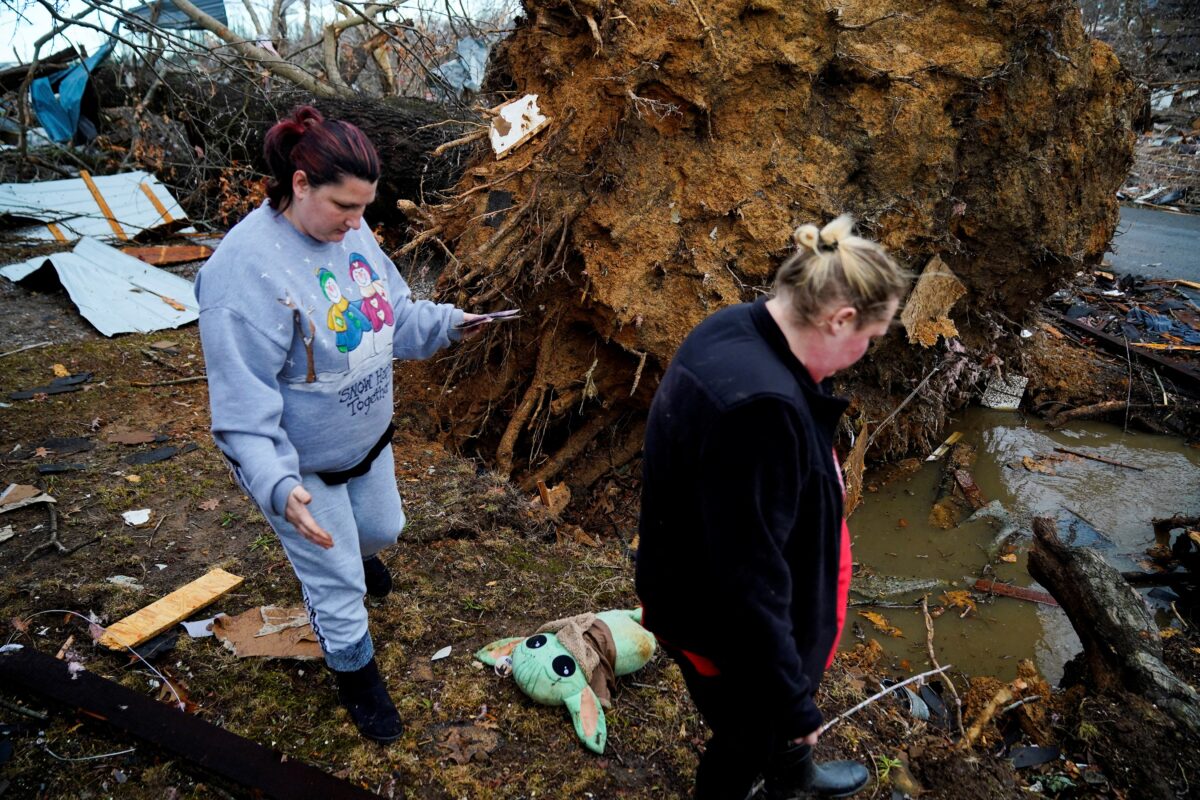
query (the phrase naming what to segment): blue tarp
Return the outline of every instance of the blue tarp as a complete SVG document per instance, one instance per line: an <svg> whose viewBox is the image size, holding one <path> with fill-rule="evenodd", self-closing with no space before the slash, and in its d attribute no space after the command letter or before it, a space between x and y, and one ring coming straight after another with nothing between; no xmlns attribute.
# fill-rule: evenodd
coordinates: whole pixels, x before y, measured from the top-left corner
<svg viewBox="0 0 1200 800"><path fill-rule="evenodd" d="M46 77L35 80L30 87L30 97L37 116L50 139L57 142L71 142L79 125L81 102L92 72L112 52L113 44L110 40L93 55L79 63Z"/></svg>
<svg viewBox="0 0 1200 800"><path fill-rule="evenodd" d="M178 30L191 29L199 30L202 28L169 0L161 0L161 2L149 2L131 9L127 13L149 21L153 19L156 26L161 28ZM224 0L192 0L195 6L224 25L229 25ZM161 6L156 17L154 12L157 6Z"/></svg>
<svg viewBox="0 0 1200 800"><path fill-rule="evenodd" d="M432 72L438 75L451 87L461 94L465 92L479 93L483 80L490 47L486 42L472 37L460 39L456 46L456 56L433 69Z"/></svg>

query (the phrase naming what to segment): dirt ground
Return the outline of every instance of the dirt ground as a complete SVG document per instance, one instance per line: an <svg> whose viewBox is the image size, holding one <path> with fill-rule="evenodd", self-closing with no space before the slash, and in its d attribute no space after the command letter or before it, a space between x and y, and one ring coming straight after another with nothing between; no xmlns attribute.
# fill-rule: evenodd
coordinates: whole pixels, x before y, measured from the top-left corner
<svg viewBox="0 0 1200 800"><path fill-rule="evenodd" d="M443 425L426 414L436 391L420 364L397 365L397 472L410 523L400 543L384 555L398 582L392 597L370 605L380 664L408 727L401 740L385 748L361 740L336 702L328 673L316 662L238 659L211 638L180 640L152 661L200 718L389 798L686 797L706 734L675 667L659 654L641 671L623 679L607 717L609 744L602 757L580 747L564 709L535 706L511 683L471 660L471 653L496 638L532 632L540 623L577 612L636 606L629 549L636 522L637 463L604 476L588 498L578 497L557 523L482 464L460 458L439 445ZM0 408L0 472L4 485L38 483L57 499L58 536L70 554L34 549L49 537L46 505L18 509L0 518L16 535L0 545L0 639L54 654L74 635L66 658L136 691L173 699L143 663L92 644L85 624L67 610L111 623L217 566L244 577L246 582L197 618L269 604L298 606L300 590L266 522L230 479L209 437L204 381L139 387L203 374L197 328L104 339L89 328L60 289L38 293L0 281L0 333L7 351L48 339L52 344L0 357L1 393L42 385L54 377L54 365L93 375L78 392L38 397ZM957 749L951 731L912 718L891 700L877 703L830 730L821 740L819 756L863 759L874 773L863 798L1121 797L1188 797L1195 782L1186 742L1133 700L1051 691L1032 676L1015 696L1041 698L998 715L971 749ZM5 798L223 798L251 796L71 709L59 709L41 698L0 686L0 740L10 739L14 754L0 769L0 794ZM924 666L889 664L869 642L839 659L822 686L820 704L829 719L873 693L883 677L902 678ZM1001 685L992 679L953 674L969 726ZM1192 627L1167 642L1168 662L1194 685L1200 642ZM1009 747L1060 746L1063 755L1040 766L1016 770ZM133 466L124 458L163 444L198 446L155 465ZM110 443L107 436L124 427L162 434L166 442L131 446ZM125 525L121 512L143 507L154 512L147 526ZM83 465L80 470L39 477L36 466L63 462ZM91 449L67 453L59 439L84 438ZM176 343L151 360L143 351L164 340ZM132 578L141 590L109 582L118 574ZM447 644L454 649L448 659L429 660ZM19 712L22 708L47 716L42 722Z"/></svg>

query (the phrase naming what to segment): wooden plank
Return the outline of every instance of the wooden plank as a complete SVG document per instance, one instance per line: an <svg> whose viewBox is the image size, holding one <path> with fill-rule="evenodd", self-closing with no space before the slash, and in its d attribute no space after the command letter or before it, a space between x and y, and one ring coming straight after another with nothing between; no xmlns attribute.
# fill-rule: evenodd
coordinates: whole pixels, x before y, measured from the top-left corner
<svg viewBox="0 0 1200 800"><path fill-rule="evenodd" d="M66 243L68 240L56 223L51 222L46 224L49 231L50 231L57 241Z"/></svg>
<svg viewBox="0 0 1200 800"><path fill-rule="evenodd" d="M117 237L122 240L128 240L129 237L116 219L110 207L92 178L89 172L85 170L80 170L79 176L85 183L102 213L103 213Z"/></svg>
<svg viewBox="0 0 1200 800"><path fill-rule="evenodd" d="M99 643L112 649L122 650L126 647L135 647L185 619L198 610L213 602L242 583L243 579L220 569L215 569L210 572L108 627Z"/></svg>
<svg viewBox="0 0 1200 800"><path fill-rule="evenodd" d="M963 433L955 431L936 449L924 460L929 461L934 461L940 459L948 451L950 447L962 438Z"/></svg>
<svg viewBox="0 0 1200 800"><path fill-rule="evenodd" d="M213 252L212 248L202 245L178 245L174 246L142 247L130 247L122 248L122 252L151 265L160 266L191 262L208 258Z"/></svg>
<svg viewBox="0 0 1200 800"><path fill-rule="evenodd" d="M27 647L19 650L0 654L0 684L8 691L24 690L80 711L89 724L96 719L209 772L252 790L245 796L279 798L283 800L366 800L378 796L367 791L208 722L85 670L71 674L66 663Z"/></svg>
<svg viewBox="0 0 1200 800"><path fill-rule="evenodd" d="M155 194L147 183L141 182L139 186L159 214L165 223L172 223L174 219L165 206Z"/></svg>
<svg viewBox="0 0 1200 800"><path fill-rule="evenodd" d="M974 585L976 591L1055 606L1059 605L1053 596L1044 592L997 582L993 579L977 579Z"/></svg>

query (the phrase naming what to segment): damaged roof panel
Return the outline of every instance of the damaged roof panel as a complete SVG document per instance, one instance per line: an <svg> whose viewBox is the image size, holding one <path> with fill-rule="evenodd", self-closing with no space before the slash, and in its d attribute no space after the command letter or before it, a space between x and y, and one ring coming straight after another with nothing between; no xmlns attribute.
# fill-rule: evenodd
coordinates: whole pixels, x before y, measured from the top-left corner
<svg viewBox="0 0 1200 800"><path fill-rule="evenodd" d="M186 213L164 185L148 172L137 171L113 175L93 177L83 172L80 178L41 182L0 184L0 215L29 219L44 223L19 231L30 238L65 241L86 237L105 239L132 239L146 230L186 218Z"/></svg>
<svg viewBox="0 0 1200 800"><path fill-rule="evenodd" d="M73 251L43 256L1 268L0 275L15 281L21 280L47 264L53 266L61 282L82 315L105 336L131 332L145 332L178 327L198 319L198 307L194 298L194 287L191 281L152 266L93 239L83 237Z"/></svg>

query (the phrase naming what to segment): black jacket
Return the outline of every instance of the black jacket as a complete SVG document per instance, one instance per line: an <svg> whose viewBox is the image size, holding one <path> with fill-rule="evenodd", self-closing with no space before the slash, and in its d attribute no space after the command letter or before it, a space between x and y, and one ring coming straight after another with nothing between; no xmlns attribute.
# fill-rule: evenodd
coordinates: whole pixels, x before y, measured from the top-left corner
<svg viewBox="0 0 1200 800"><path fill-rule="evenodd" d="M725 308L702 322L686 339L666 371L651 408L644 451L644 476L636 582L646 626L669 644L712 660L787 737L805 736L822 722L812 698L839 633L838 576L842 542L842 490L832 450L835 427L848 403L825 392L791 352L783 335L762 301Z"/></svg>

